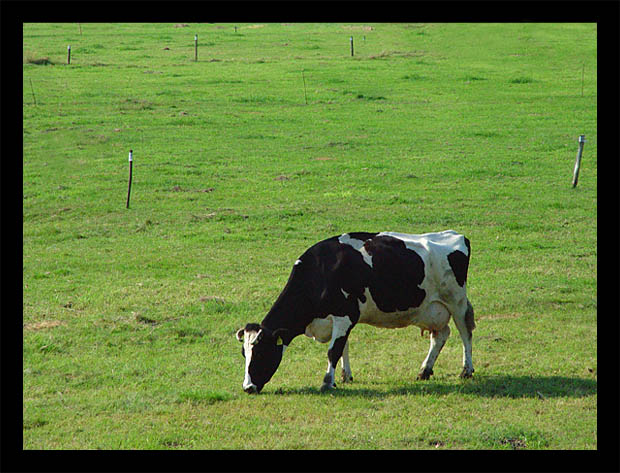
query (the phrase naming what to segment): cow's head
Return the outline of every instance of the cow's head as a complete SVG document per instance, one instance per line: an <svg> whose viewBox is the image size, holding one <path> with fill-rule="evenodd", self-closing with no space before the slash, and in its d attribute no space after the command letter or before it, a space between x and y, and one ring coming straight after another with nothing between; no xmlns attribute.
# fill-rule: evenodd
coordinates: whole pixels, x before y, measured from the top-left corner
<svg viewBox="0 0 620 473"><path fill-rule="evenodd" d="M278 329L273 331L261 325L253 323L250 323L236 332L236 338L243 343L242 353L245 358L245 375L243 383L243 388L246 393L260 393L265 384L270 380L280 364L285 347L282 340L282 336L287 332L286 329Z"/></svg>

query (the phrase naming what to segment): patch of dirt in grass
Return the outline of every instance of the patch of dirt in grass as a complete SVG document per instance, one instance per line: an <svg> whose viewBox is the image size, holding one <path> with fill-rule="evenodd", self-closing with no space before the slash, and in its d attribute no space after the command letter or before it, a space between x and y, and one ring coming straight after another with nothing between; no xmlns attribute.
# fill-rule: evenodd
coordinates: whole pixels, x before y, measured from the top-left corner
<svg viewBox="0 0 620 473"><path fill-rule="evenodd" d="M27 54L27 55L23 57L23 63L37 65L54 65L55 63L48 57L35 57L31 54Z"/></svg>
<svg viewBox="0 0 620 473"><path fill-rule="evenodd" d="M30 331L36 331L45 329L54 328L62 325L66 325L65 322L59 321L42 321L40 322L36 322L23 324L23 329Z"/></svg>
<svg viewBox="0 0 620 473"><path fill-rule="evenodd" d="M516 84L527 84L535 82L534 79L533 79L529 77L517 77L510 80L509 83Z"/></svg>
<svg viewBox="0 0 620 473"><path fill-rule="evenodd" d="M222 304L224 304L227 302L222 298L214 296L204 296L199 299L202 302L207 302L211 301Z"/></svg>
<svg viewBox="0 0 620 473"><path fill-rule="evenodd" d="M174 187L170 189L173 192L193 192L208 193L212 192L216 189L212 187L209 188L199 189L192 190L186 189L185 189L178 185L175 185Z"/></svg>
<svg viewBox="0 0 620 473"><path fill-rule="evenodd" d="M355 30L368 31L372 31L375 29L371 26L361 25L343 25L342 28L348 30Z"/></svg>
<svg viewBox="0 0 620 473"><path fill-rule="evenodd" d="M154 225L154 221L153 223L150 219L147 219L144 223L139 225L136 229L135 232L144 232Z"/></svg>
<svg viewBox="0 0 620 473"><path fill-rule="evenodd" d="M378 59L392 57L420 57L425 55L424 51L411 51L407 52L397 51L390 51L384 50L379 53L374 55L369 55L367 59Z"/></svg>
<svg viewBox="0 0 620 473"><path fill-rule="evenodd" d="M495 314L479 316L480 317L476 316L477 319L482 320L490 320L507 319L518 318L522 316L522 314L516 313L509 313L507 314Z"/></svg>
<svg viewBox="0 0 620 473"><path fill-rule="evenodd" d="M135 320L139 323L140 323L151 325L155 325L159 323L156 320L148 318L140 313L135 313L134 311Z"/></svg>
<svg viewBox="0 0 620 473"><path fill-rule="evenodd" d="M508 438L503 440L502 439L501 444L506 445L510 445L510 446L513 450L517 450L527 448L527 444L523 439L517 438Z"/></svg>
<svg viewBox="0 0 620 473"><path fill-rule="evenodd" d="M153 110L154 106L152 102L146 100L133 98L126 98L121 100L119 108L122 111L149 110Z"/></svg>

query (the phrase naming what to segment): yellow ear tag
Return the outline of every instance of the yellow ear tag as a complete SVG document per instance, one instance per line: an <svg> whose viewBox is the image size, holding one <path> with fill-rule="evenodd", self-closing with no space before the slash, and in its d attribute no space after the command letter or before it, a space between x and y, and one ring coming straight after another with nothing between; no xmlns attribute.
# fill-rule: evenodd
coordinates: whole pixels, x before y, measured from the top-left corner
<svg viewBox="0 0 620 473"><path fill-rule="evenodd" d="M281 337L279 335L276 341L276 345L283 345L283 341Z"/></svg>

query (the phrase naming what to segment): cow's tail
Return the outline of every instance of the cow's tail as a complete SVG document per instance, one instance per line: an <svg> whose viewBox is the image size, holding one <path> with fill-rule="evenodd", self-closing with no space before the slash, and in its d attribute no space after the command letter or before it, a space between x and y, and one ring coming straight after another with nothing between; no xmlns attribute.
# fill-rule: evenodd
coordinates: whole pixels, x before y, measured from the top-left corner
<svg viewBox="0 0 620 473"><path fill-rule="evenodd" d="M467 298L467 308L465 316L465 322L467 329L471 333L476 327L474 319L474 311L473 307ZM466 272L469 265L469 261L471 257L471 246L470 242L468 238L464 237L464 242L468 251Z"/></svg>
<svg viewBox="0 0 620 473"><path fill-rule="evenodd" d="M475 328L476 327L474 319L474 310L469 300L467 300L467 309L465 315L465 323L468 331L471 333Z"/></svg>

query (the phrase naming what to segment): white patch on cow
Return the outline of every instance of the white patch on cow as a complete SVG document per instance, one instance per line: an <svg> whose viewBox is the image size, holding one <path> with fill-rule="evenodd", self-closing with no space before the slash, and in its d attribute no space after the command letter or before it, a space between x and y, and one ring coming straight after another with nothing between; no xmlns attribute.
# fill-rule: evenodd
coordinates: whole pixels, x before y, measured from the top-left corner
<svg viewBox="0 0 620 473"><path fill-rule="evenodd" d="M307 325L305 331L305 335L316 340L321 343L326 343L331 340L332 330L332 320L329 318L315 318L311 323Z"/></svg>
<svg viewBox="0 0 620 473"><path fill-rule="evenodd" d="M341 244L347 244L351 246L358 251L363 247L364 241L357 239L351 238L349 234L342 234L338 239Z"/></svg>
<svg viewBox="0 0 620 473"><path fill-rule="evenodd" d="M465 319L466 313L470 305L466 297L464 298L459 308L460 310L454 314L453 318L461 337L463 345L463 366L466 372L471 375L474 371L472 357L472 341Z"/></svg>
<svg viewBox="0 0 620 473"><path fill-rule="evenodd" d="M450 313L444 304L438 301L433 301L427 306L425 311L421 313L419 319L418 317L417 325L432 331L440 330L447 325L450 319Z"/></svg>
<svg viewBox="0 0 620 473"><path fill-rule="evenodd" d="M303 262L299 259L295 261L294 266L301 264Z"/></svg>
<svg viewBox="0 0 620 473"><path fill-rule="evenodd" d="M248 337L248 341L251 346L255 345L257 342L257 340L260 335L262 331L262 329L261 329L257 332L251 332L250 336Z"/></svg>
<svg viewBox="0 0 620 473"><path fill-rule="evenodd" d="M365 247L363 245L360 250L359 250L366 264L368 264L372 269L373 265L372 260L372 256L367 252Z"/></svg>
<svg viewBox="0 0 620 473"><path fill-rule="evenodd" d="M325 318L315 318L311 323L306 326L305 335L322 343L330 342L330 349L332 346L336 339L345 335L352 324L351 319L347 316L334 316L330 314Z"/></svg>
<svg viewBox="0 0 620 473"><path fill-rule="evenodd" d="M350 294L345 291L343 291L345 290L341 288L341 292L342 292L345 298L349 298L348 297Z"/></svg>
<svg viewBox="0 0 620 473"><path fill-rule="evenodd" d="M326 317L332 319L332 330L331 339L329 345L329 350L332 349L336 340L346 335L349 329L353 324L349 316L334 316L330 314ZM328 360L328 364L324 384L321 389L334 387L334 378L335 368ZM331 384L325 385L325 380L331 380ZM348 351L347 353L347 363L348 361ZM350 372L350 365L349 367L349 374Z"/></svg>
<svg viewBox="0 0 620 473"><path fill-rule="evenodd" d="M328 315L327 318L332 318L332 331L330 345L331 349L336 339L346 335L348 330L353 324L349 316L338 316Z"/></svg>
<svg viewBox="0 0 620 473"><path fill-rule="evenodd" d="M371 267L373 266L372 261L372 257L368 253L364 247L364 241L357 239L351 238L349 234L343 234L338 239L341 244L346 244L352 247L361 253L364 261L367 264Z"/></svg>
<svg viewBox="0 0 620 473"><path fill-rule="evenodd" d="M429 351L426 357L421 366L421 370L432 369L437 358L439 354L450 334L450 330L449 325L446 324L441 330L431 332L430 341L430 346Z"/></svg>
<svg viewBox="0 0 620 473"><path fill-rule="evenodd" d="M246 336L244 338L245 365L245 374L243 384L243 390L247 389L253 386L255 386L251 379L249 372L249 368L252 356L253 345L251 342L250 337L247 336L248 332L246 332ZM252 340L256 339L257 333L252 332L250 336L252 336Z"/></svg>
<svg viewBox="0 0 620 473"><path fill-rule="evenodd" d="M431 300L427 297L419 307L403 311L388 312L384 312L378 308L368 288L365 288L364 294L366 298L365 302L358 301L360 313L359 323L367 324L383 328L399 328L414 325L421 327L428 330L440 330L447 324L450 318L450 312L442 301L436 300Z"/></svg>
<svg viewBox="0 0 620 473"><path fill-rule="evenodd" d="M381 311L377 306L370 292L369 288L365 288L364 292L365 298L365 303L358 299L358 305L360 313L359 323L363 323L383 328L398 328L407 326L415 323L416 316L418 311L414 309L403 311L390 312L388 313Z"/></svg>
<svg viewBox="0 0 620 473"><path fill-rule="evenodd" d="M469 251L465 243L463 235L451 230L446 230L441 232L431 233L416 235L393 232L381 232L377 236L391 236L400 239L405 243L406 247L417 252L420 247L427 251L432 251L433 255L441 257L446 256L450 253L456 250L463 252L468 257Z"/></svg>
<svg viewBox="0 0 620 473"><path fill-rule="evenodd" d="M348 382L352 380L352 374L349 359L349 343L348 338L343 350L343 354L341 360L342 370L342 374L343 382Z"/></svg>

